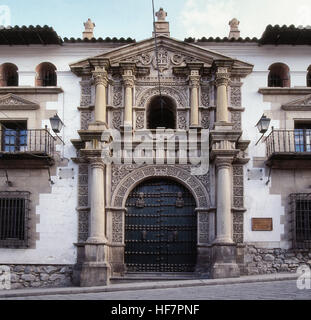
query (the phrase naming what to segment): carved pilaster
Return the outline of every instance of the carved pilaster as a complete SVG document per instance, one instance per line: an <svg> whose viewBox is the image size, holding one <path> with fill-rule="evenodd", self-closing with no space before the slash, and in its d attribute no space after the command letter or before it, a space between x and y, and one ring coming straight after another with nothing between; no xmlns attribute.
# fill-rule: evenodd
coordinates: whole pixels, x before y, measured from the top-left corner
<svg viewBox="0 0 311 320"><path fill-rule="evenodd" d="M191 126L198 126L199 124L199 95L200 77L199 70L191 70L190 73L189 80L189 84L191 92L191 116L190 123L191 121Z"/></svg>
<svg viewBox="0 0 311 320"><path fill-rule="evenodd" d="M227 68L221 67L219 67L216 74L217 99L216 120L218 123L221 122L228 122L228 98L227 87L229 83L230 77Z"/></svg>
<svg viewBox="0 0 311 320"><path fill-rule="evenodd" d="M95 121L97 122L101 122L106 123L106 104L107 106L106 97L106 88L108 84L108 77L107 72L104 68L96 67L94 71L92 73L95 85Z"/></svg>
<svg viewBox="0 0 311 320"><path fill-rule="evenodd" d="M122 78L123 76L123 81L125 89L125 100L124 125L127 126L133 126L133 121L132 117L133 110L132 112L133 104L133 89L135 85L135 77L132 69L125 69Z"/></svg>

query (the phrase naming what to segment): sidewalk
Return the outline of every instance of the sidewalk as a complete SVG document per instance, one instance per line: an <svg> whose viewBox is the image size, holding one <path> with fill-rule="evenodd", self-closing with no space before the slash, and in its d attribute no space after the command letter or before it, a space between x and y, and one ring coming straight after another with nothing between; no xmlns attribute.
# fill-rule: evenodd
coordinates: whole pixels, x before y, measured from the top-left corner
<svg viewBox="0 0 311 320"><path fill-rule="evenodd" d="M254 275L252 276L243 276L239 278L221 279L207 279L193 280L171 281L164 282L162 281L155 282L135 283L117 284L101 287L89 287L85 288L77 287L53 288L41 288L37 289L31 288L15 290L0 290L0 299L19 297L30 297L34 296L71 294L92 293L109 292L142 290L151 289L157 289L180 288L185 287L208 286L218 285L235 284L246 283L265 282L291 280L296 280L299 276L294 273L286 273L284 274Z"/></svg>

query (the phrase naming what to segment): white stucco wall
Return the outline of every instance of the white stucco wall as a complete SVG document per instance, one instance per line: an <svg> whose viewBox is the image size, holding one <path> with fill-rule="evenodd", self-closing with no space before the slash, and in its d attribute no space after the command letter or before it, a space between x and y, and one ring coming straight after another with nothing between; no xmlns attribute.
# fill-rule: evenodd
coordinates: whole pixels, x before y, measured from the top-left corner
<svg viewBox="0 0 311 320"><path fill-rule="evenodd" d="M77 45L71 46L16 46L10 47L2 46L0 53L0 64L7 62L16 64L19 72L19 86L34 86L35 78L35 67L42 62L51 62L57 67L57 85L63 89L64 93L58 95L58 102L48 102L46 108L50 110L56 110L58 114L65 124L63 132L59 134L65 142L65 146L60 145L56 146L63 158L68 159L68 166L62 169L74 169L74 179L59 179L59 167L56 171L57 175L52 177L53 182L51 194L40 194L39 203L36 209L36 214L40 216L35 230L39 235L35 249L0 249L0 264L10 263L33 264L74 264L76 260L76 248L73 244L77 242L78 232L77 194L78 166L71 161L71 157L76 157L75 149L69 140L79 138L77 132L80 128L80 115L77 109L80 103L80 79L70 71L69 64L90 56L96 55L103 52L102 46L96 44L89 47ZM42 129L46 125L50 126L49 119L42 119Z"/></svg>
<svg viewBox="0 0 311 320"><path fill-rule="evenodd" d="M79 138L77 132L80 127L80 116L77 108L80 102L80 79L70 72L69 64L84 58L100 54L108 50L99 44L90 45L81 44L58 46L25 46L2 47L0 53L0 64L10 62L18 65L20 86L33 86L35 79L35 67L42 62L51 62L57 67L58 85L64 90L64 94L59 94L57 102L48 103L47 108L56 111L65 123L64 131L61 135L65 142L65 147L59 146L59 150L63 153L63 157L70 160L67 168L73 168L75 173L75 179L64 179L60 180L58 176L52 177L54 183L51 194L40 194L40 201L36 212L40 217L36 232L40 233L40 240L36 240L36 248L24 250L0 249L0 263L67 264L75 264L76 256L76 249L74 245L77 241L78 223L76 207L77 203L77 181L78 167L69 159L76 154L70 140ZM282 62L288 65L291 71L291 86L305 86L307 69L311 62L311 47L271 46L259 47L253 44L240 46L217 44L206 47L224 54L254 64L254 72L243 80L244 84L242 88L242 106L246 109L242 116L243 130L243 140L252 140L248 150L248 155L251 159L245 169L245 206L246 210L244 222L245 241L263 243L270 246L286 246L281 240L281 235L284 231L284 226L281 222L281 217L284 213L284 208L281 201L281 195L270 194L271 183L266 185L267 178L264 174L264 180L247 180L247 169L253 169L253 157L265 157L265 143L254 144L261 137L255 126L261 115L272 109L269 103L264 103L262 95L258 93L258 88L267 86L268 67L275 62ZM273 217L273 232L251 232L251 221L252 217ZM48 119L43 119L42 126L49 125ZM279 127L278 120L270 124Z"/></svg>
<svg viewBox="0 0 311 320"><path fill-rule="evenodd" d="M311 50L310 46L266 46L260 47L255 44L242 44L238 46L223 44L209 45L206 47L243 61L250 63L254 65L254 72L242 80L243 84L242 89L242 107L246 109L242 114L242 124L243 134L242 139L251 141L247 152L250 160L245 169L245 176L244 180L245 190L245 207L247 210L244 216L244 238L246 242L255 243L259 246L268 247L277 247L288 248L290 243L282 239L281 235L284 234L284 225L281 216L285 214L285 210L280 194L272 194L271 190L272 180L266 185L268 180L269 168L263 166L264 171L263 180L248 180L247 173L247 169L253 170L254 166L253 159L266 157L264 138L256 147L255 145L261 135L255 126L264 113L268 115L271 110L271 103L263 101L263 95L259 93L257 89L267 87L268 71L269 67L274 63L281 62L286 64L290 67L291 83L291 87L306 87L306 80L307 70L311 63ZM251 219L261 217L268 218L273 217L273 232L264 232L252 231L251 223ZM278 120L272 120L271 125L276 129L280 128L280 124ZM271 131L271 127L266 135Z"/></svg>

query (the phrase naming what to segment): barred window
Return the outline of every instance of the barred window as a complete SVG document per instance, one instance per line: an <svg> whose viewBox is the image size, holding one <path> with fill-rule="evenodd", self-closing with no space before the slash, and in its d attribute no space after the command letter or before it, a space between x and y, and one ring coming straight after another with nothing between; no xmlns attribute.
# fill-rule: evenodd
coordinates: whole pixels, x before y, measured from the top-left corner
<svg viewBox="0 0 311 320"><path fill-rule="evenodd" d="M290 197L291 206L293 218L293 245L295 248L306 249L311 249L311 194L306 194L291 194Z"/></svg>
<svg viewBox="0 0 311 320"><path fill-rule="evenodd" d="M0 192L0 246L3 247L26 248L28 244L28 227L29 205L29 201L30 192Z"/></svg>

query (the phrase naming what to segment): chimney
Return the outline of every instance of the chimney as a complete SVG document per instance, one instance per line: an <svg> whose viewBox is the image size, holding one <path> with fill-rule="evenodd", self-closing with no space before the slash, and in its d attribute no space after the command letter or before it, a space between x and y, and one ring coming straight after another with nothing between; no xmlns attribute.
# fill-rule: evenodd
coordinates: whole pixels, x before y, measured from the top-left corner
<svg viewBox="0 0 311 320"><path fill-rule="evenodd" d="M95 25L96 24L92 22L90 18L89 18L87 22L84 23L85 31L84 29L83 35L83 39L87 39L86 38L90 40L94 37L93 32Z"/></svg>
<svg viewBox="0 0 311 320"><path fill-rule="evenodd" d="M235 18L234 18L229 22L230 28L229 39L239 39L240 37L240 32L239 27L240 21L239 21Z"/></svg>
<svg viewBox="0 0 311 320"><path fill-rule="evenodd" d="M167 14L163 9L161 7L159 11L155 13L156 18L157 16L157 20L155 23L155 29L157 36L160 35L170 36L169 26L169 22L166 21L166 18ZM153 32L153 37L155 36L155 32Z"/></svg>

